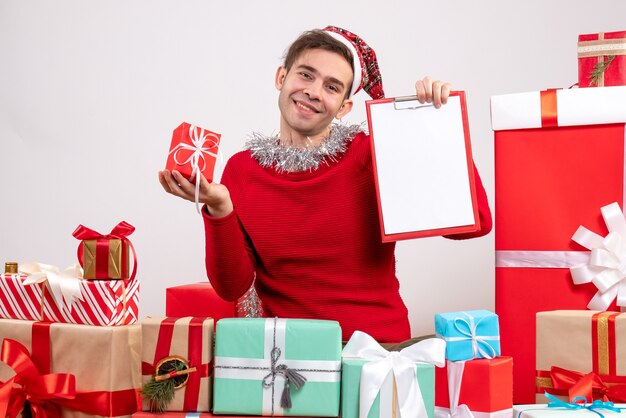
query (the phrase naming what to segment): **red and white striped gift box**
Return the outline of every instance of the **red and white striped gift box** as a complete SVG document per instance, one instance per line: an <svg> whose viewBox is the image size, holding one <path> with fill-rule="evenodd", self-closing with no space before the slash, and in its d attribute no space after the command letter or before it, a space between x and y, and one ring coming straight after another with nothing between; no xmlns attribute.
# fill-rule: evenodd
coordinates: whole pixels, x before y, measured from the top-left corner
<svg viewBox="0 0 626 418"><path fill-rule="evenodd" d="M136 324L138 318L139 284L138 279L122 280L80 280L80 290L83 300L74 300L71 306L58 305L53 298L45 283L25 284L26 275L6 274L0 276L0 318L43 321L101 326L114 326Z"/></svg>

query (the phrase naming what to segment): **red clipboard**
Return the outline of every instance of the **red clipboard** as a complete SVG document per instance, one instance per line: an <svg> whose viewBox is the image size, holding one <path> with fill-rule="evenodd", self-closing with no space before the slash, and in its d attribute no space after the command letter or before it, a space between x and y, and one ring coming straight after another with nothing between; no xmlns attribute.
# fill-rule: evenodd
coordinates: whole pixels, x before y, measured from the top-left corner
<svg viewBox="0 0 626 418"><path fill-rule="evenodd" d="M448 103L436 110L432 104L420 104L415 96L371 100L366 102L367 116L370 135L381 231L383 242L477 231L480 227L474 180L474 173L465 95L463 91L450 92Z"/></svg>

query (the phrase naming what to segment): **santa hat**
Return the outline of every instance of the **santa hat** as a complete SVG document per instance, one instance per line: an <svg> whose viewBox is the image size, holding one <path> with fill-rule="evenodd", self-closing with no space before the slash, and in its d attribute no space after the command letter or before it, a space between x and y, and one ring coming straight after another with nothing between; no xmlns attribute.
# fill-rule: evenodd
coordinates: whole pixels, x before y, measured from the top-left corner
<svg viewBox="0 0 626 418"><path fill-rule="evenodd" d="M350 95L351 97L355 94L362 88L371 98L376 99L384 98L384 93L382 83L382 78L374 50L366 44L364 40L357 35L344 29L334 26L327 26L324 30L331 36L346 45L353 55L353 63L354 77Z"/></svg>

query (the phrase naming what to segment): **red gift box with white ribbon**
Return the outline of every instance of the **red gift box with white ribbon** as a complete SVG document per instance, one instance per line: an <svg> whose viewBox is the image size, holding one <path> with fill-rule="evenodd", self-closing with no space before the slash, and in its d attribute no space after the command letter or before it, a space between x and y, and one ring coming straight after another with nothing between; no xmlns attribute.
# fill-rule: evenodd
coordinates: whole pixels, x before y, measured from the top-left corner
<svg viewBox="0 0 626 418"><path fill-rule="evenodd" d="M183 122L174 131L166 165L166 170L177 170L188 179L198 172L203 174L206 179L211 182L213 178L213 174L221 135L203 128Z"/></svg>
<svg viewBox="0 0 626 418"><path fill-rule="evenodd" d="M608 232L600 214L600 208L613 202L624 203L625 173L624 169L626 108L626 86L597 89L552 90L491 97L492 127L495 131L495 177L496 311L500 319L502 355L514 357L514 403L535 403L535 313L558 309L585 309L598 290L593 283L575 285L569 269L589 261L589 250L571 239L581 224L604 237ZM607 309L616 309L613 303Z"/></svg>
<svg viewBox="0 0 626 418"><path fill-rule="evenodd" d="M511 357L502 356L489 359L481 359L453 362L447 360L445 368L435 368L435 417L440 418L455 417L459 418L468 417L468 411L476 418L511 418L513 383L513 361Z"/></svg>
<svg viewBox="0 0 626 418"><path fill-rule="evenodd" d="M171 171L176 170L189 180L193 178L195 185L195 199L197 212L200 212L199 197L200 174L204 176L209 182L213 182L213 177L221 135L191 124L184 122L174 130L165 169Z"/></svg>

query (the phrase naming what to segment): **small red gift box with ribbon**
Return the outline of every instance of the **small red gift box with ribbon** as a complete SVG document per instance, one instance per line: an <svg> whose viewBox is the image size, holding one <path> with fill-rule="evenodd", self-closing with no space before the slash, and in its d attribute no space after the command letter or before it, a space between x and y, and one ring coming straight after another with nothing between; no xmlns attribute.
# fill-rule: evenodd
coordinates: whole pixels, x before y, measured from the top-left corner
<svg viewBox="0 0 626 418"><path fill-rule="evenodd" d="M587 34L579 35L578 40L578 74L580 87L592 87L615 86L626 85L626 31L619 31L615 32L603 32L592 34Z"/></svg>
<svg viewBox="0 0 626 418"><path fill-rule="evenodd" d="M135 250L128 237L134 232L135 228L123 220L107 234L102 234L82 225L78 226L72 235L81 241L77 252L79 261L84 270L83 279L134 279L136 272L137 264ZM132 252L133 260L133 270L129 273L130 256Z"/></svg>
<svg viewBox="0 0 626 418"><path fill-rule="evenodd" d="M499 316L502 354L514 357L514 403L535 403L535 316L536 312L560 309L585 309L597 290L593 283L575 285L569 269L589 261L589 251L571 239L579 226L583 225L604 236L608 232L600 214L600 208L614 201L625 202L624 168L626 108L626 86L597 89L552 90L491 97L492 126L495 131L496 312ZM616 309L612 303L607 309Z"/></svg>
<svg viewBox="0 0 626 418"><path fill-rule="evenodd" d="M141 408L138 392L141 382L139 355L141 348L141 329L139 325L120 327L96 327L90 326L2 319L0 325L1 344L0 351L0 388L0 416L17 417L22 411L26 399L34 418L62 417L67 418L86 418L95 416L110 417L128 417Z"/></svg>
<svg viewBox="0 0 626 418"><path fill-rule="evenodd" d="M177 170L185 177L189 179L198 172L203 174L210 183L213 179L213 174L221 135L191 124L184 122L174 130L166 167L167 170Z"/></svg>
<svg viewBox="0 0 626 418"><path fill-rule="evenodd" d="M212 318L196 317L172 318L153 318L147 317L142 322L142 370L144 385L144 392L147 393L145 383L162 382L171 378L174 389L173 397L167 404L164 410L169 411L202 412L211 410L211 361L213 357L213 338L214 322ZM158 412L158 402L152 402L149 397L144 394L143 399L143 410Z"/></svg>
<svg viewBox="0 0 626 418"><path fill-rule="evenodd" d="M218 153L218 149L221 135L193 125L184 122L174 130L169 153L165 168L170 171L175 170L179 171L188 180L195 176L195 197L196 209L200 214L199 197L199 190L200 180L198 174L202 174L211 183L213 179L213 174Z"/></svg>
<svg viewBox="0 0 626 418"><path fill-rule="evenodd" d="M439 418L456 417L468 417L468 411L476 418L510 418L511 414L513 391L513 361L511 357L502 356L491 359L481 359L455 362L451 361L446 361L446 367L435 369L435 416Z"/></svg>
<svg viewBox="0 0 626 418"><path fill-rule="evenodd" d="M547 392L573 401L576 396L586 397L587 402L598 400L626 403L626 314L604 311L561 310L537 313L537 341L536 374L537 402L544 403L549 401L542 395Z"/></svg>

